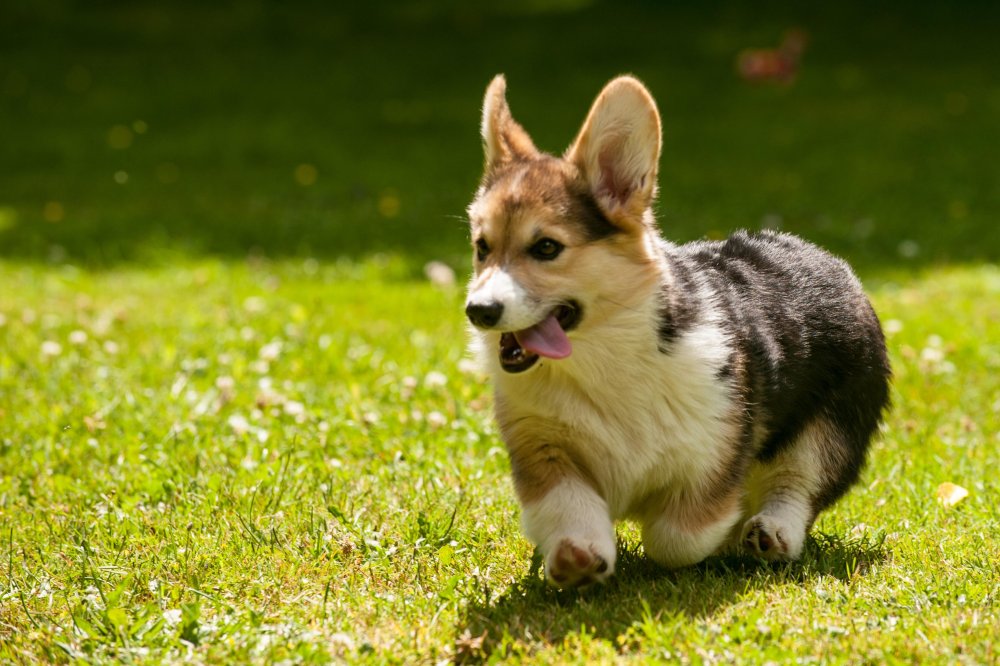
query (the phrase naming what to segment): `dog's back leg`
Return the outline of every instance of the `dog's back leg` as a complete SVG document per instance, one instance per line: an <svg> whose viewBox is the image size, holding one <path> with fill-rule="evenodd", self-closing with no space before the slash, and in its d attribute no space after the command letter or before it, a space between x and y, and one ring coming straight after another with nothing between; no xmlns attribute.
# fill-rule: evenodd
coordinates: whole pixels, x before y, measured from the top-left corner
<svg viewBox="0 0 1000 666"><path fill-rule="evenodd" d="M843 493L858 477L867 441L852 445L851 435L834 426L827 418L820 416L809 423L797 438L772 459L751 465L747 486L747 519L738 536L741 545L753 555L772 560L795 560L801 555L806 535L819 512Z"/></svg>

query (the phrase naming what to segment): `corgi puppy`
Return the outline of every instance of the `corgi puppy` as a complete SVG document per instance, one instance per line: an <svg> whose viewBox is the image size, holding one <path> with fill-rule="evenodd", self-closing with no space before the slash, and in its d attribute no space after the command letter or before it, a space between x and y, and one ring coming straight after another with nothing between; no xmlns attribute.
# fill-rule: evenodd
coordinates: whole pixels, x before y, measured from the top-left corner
<svg viewBox="0 0 1000 666"><path fill-rule="evenodd" d="M495 416L508 451L525 534L541 549L547 581L563 588L601 582L614 573L616 554L615 520L638 521L646 555L665 567L683 567L735 546L761 558L782 560L798 559L813 521L858 479L870 443L888 403L890 370L880 323L857 278L843 261L787 233L737 233L728 239L677 245L662 239L652 214L662 134L656 103L641 82L627 75L614 79L600 92L575 140L561 158L540 152L509 111L502 74L489 84L483 105L481 131L485 152L485 174L468 210L475 265L464 310L473 327L473 346L491 376L495 392Z"/></svg>

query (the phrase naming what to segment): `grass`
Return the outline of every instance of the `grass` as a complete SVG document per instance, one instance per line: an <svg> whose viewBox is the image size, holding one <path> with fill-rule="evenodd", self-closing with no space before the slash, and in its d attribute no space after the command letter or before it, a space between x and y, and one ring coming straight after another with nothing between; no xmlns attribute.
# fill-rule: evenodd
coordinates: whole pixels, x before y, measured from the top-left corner
<svg viewBox="0 0 1000 666"><path fill-rule="evenodd" d="M156 5L13 0L0 13L0 126L11 129L0 143L0 662L71 663L581 662L636 660L670 662L995 663L1000 590L996 469L1000 464L1000 203L994 181L998 58L991 5L821 6L732 2L694 10L662 5L523 0L494 11L488 4L393 2L351 11L310 4ZM496 71L508 73L511 105L542 147L558 150L569 141L594 93L612 74L632 70L649 83L660 103L666 129L659 218L669 238L686 240L742 227L781 226L835 250L858 267L886 327L895 375L893 405L861 483L817 524L802 562L777 566L724 557L672 573L645 560L634 527L621 526L619 572L609 585L583 593L549 590L520 531L505 453L491 423L489 387L465 364L461 288L434 288L420 273L425 260L442 259L464 274L468 250L461 214L478 176L477 108L482 89ZM748 87L732 75L733 56L741 47L773 44L788 25L804 25L813 37L800 80L790 88ZM969 497L948 507L936 495L945 481L967 488Z"/></svg>
<svg viewBox="0 0 1000 666"><path fill-rule="evenodd" d="M991 267L934 269L902 282L885 278L872 283L873 297L890 331L896 402L861 485L821 520L802 563L773 567L738 559L719 559L680 573L661 571L642 557L634 529L623 527L620 574L608 587L582 594L547 589L518 528L505 455L490 425L488 389L464 367L459 294L393 278L391 267L200 261L160 270L122 269L99 273L29 266L1 268L0 393L3 397L0 499L0 658L21 661L325 661L331 658L389 663L482 657L553 661L612 660L626 654L698 662L811 658L826 661L995 661L999 549L996 468L1000 463L1000 351L994 325L1000 318L1000 272ZM948 480L969 489L971 496L950 509L938 504L936 488Z"/></svg>

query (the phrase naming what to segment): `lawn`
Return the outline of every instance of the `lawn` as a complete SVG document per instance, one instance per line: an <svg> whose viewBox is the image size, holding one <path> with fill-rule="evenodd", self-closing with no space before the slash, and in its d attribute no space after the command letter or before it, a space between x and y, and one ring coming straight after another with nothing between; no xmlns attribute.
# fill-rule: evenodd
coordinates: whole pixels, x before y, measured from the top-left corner
<svg viewBox="0 0 1000 666"><path fill-rule="evenodd" d="M9 3L0 14L0 328L0 662L401 663L449 661L755 663L760 662L997 663L1000 616L1000 482L1000 188L995 169L1000 91L992 6L884 8L725 3L693 9L548 0L520 1L497 13L475 4L398 2L348 13L319 5L78 5L50 0ZM621 526L618 575L606 586L581 592L548 589L519 527L506 456L491 420L490 389L466 360L461 284L469 261L462 211L479 177L478 110L482 89L496 71L507 71L512 108L544 148L559 150L569 141L600 84L622 70L646 79L660 104L666 130L659 216L666 235L678 240L721 235L737 227L779 226L826 245L856 265L885 325L895 375L893 403L861 483L819 521L801 562L778 566L740 558L714 558L693 569L664 572L645 559L634 528ZM733 74L733 55L746 46L768 46L793 24L808 28L812 40L798 81L791 87L749 86ZM434 286L422 274L430 259L444 260L458 272L457 286ZM943 493L947 482L967 490L965 498ZM610 33L617 48L595 52Z"/></svg>

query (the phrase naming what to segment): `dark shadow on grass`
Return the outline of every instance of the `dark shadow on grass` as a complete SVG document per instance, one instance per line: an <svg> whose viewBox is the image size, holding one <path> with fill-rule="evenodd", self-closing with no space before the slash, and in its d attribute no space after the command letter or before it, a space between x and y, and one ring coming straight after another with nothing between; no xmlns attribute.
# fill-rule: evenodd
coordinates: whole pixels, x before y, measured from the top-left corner
<svg viewBox="0 0 1000 666"><path fill-rule="evenodd" d="M603 586L582 590L555 590L544 581L537 556L529 573L508 588L497 600L488 595L467 605L456 629L454 652L457 662L477 663L499 652L500 657L519 650L532 651L536 646L560 644L567 636L584 630L591 636L609 641L619 647L618 640L633 625L649 620L655 622L663 618L685 618L692 620L707 618L754 590L781 585L802 585L821 577L833 577L847 584L892 557L882 538L865 536L850 540L820 533L810 536L802 559L792 563L770 563L749 557L727 556L710 558L696 566L681 570L665 570L646 558L639 547L620 542L616 576Z"/></svg>

